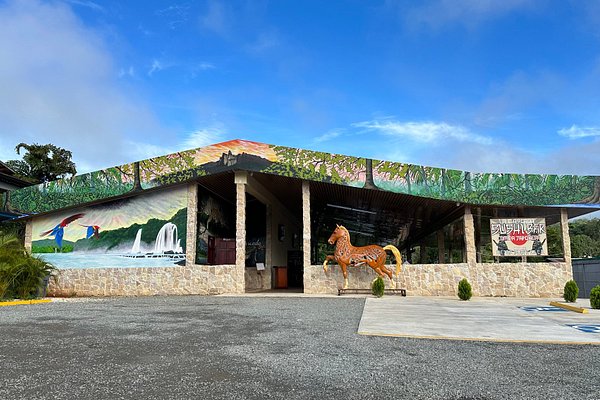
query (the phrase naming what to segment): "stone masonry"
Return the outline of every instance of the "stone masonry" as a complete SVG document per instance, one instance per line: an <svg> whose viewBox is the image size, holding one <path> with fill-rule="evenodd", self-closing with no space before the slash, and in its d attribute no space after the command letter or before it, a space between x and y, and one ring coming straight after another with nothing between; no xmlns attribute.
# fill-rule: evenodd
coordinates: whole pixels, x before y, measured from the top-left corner
<svg viewBox="0 0 600 400"><path fill-rule="evenodd" d="M542 297L556 297L561 295L566 282L572 278L571 267L566 262L556 263L478 263L471 267L468 263L452 264L410 264L402 266L402 270L396 279L397 287L407 289L407 295L438 296L456 296L458 282L463 278L467 278L472 286L474 296ZM343 286L343 276L339 266L331 263L328 274L323 271L322 265L312 265L305 272L305 293L337 293L337 289ZM370 285L376 274L369 266L349 268L349 287L369 289ZM385 278L386 286L389 289L389 279ZM388 268L392 269L396 267L389 264Z"/></svg>
<svg viewBox="0 0 600 400"><path fill-rule="evenodd" d="M244 271L233 265L193 265L189 266L134 268L108 268L64 269L59 271L56 280L51 279L47 294L53 296L121 296L172 295L204 295L228 293L244 293Z"/></svg>

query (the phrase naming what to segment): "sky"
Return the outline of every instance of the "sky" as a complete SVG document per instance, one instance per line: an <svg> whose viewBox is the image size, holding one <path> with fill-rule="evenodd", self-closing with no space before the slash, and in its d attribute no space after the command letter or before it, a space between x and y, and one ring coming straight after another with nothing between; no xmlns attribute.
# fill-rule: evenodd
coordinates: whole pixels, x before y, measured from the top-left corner
<svg viewBox="0 0 600 400"><path fill-rule="evenodd" d="M600 175L600 1L462 0L394 1L261 1L176 1L0 0L0 160L18 159L13 147L20 143L52 143L70 150L80 173L237 138L350 155L474 171Z"/></svg>

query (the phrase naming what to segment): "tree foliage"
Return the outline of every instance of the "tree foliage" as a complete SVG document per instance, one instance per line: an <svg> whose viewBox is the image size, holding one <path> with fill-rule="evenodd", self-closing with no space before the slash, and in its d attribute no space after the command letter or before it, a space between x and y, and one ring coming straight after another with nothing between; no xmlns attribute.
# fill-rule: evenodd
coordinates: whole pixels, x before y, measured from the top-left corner
<svg viewBox="0 0 600 400"><path fill-rule="evenodd" d="M580 219L569 223L569 227L571 246L571 254L573 258L600 257L600 219L595 218L593 219ZM548 251L549 255L558 255L563 254L561 233L560 232L560 224L555 224L547 227Z"/></svg>
<svg viewBox="0 0 600 400"><path fill-rule="evenodd" d="M76 175L76 165L71 161L72 153L67 150L52 144L41 145L36 143L32 144L19 143L15 149L16 153L20 155L22 149L26 150L21 160L11 160L6 163L20 178L34 182L39 182L43 183L66 177Z"/></svg>

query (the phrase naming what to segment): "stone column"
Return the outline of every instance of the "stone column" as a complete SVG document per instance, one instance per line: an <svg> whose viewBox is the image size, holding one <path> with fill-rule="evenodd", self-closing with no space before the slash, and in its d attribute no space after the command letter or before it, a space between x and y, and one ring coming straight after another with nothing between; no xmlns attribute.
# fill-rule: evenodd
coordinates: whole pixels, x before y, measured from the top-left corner
<svg viewBox="0 0 600 400"><path fill-rule="evenodd" d="M570 237L568 222L568 214L566 208L561 208L560 221L563 250L565 262L568 266L569 270L573 269L572 268L571 248Z"/></svg>
<svg viewBox="0 0 600 400"><path fill-rule="evenodd" d="M310 183L307 181L302 181L302 222L303 226L302 243L303 255L304 285L305 291L311 284L310 270L311 262L311 228L310 205Z"/></svg>
<svg viewBox="0 0 600 400"><path fill-rule="evenodd" d="M24 246L27 252L31 253L32 249L32 219L28 219L26 223L25 229Z"/></svg>
<svg viewBox="0 0 600 400"><path fill-rule="evenodd" d="M195 264L196 258L197 223L197 210L198 190L198 186L196 182L193 182L188 185L187 196L188 194L187 209L187 222L186 245L186 267Z"/></svg>
<svg viewBox="0 0 600 400"><path fill-rule="evenodd" d="M443 229L441 229L437 231L438 254L438 263L440 264L444 264L445 262L445 238Z"/></svg>
<svg viewBox="0 0 600 400"><path fill-rule="evenodd" d="M246 241L246 193L247 173L244 171L236 171L235 175L236 195L236 266L244 271L245 265ZM245 284L241 286L245 288Z"/></svg>
<svg viewBox="0 0 600 400"><path fill-rule="evenodd" d="M477 262L476 257L475 234L474 222L473 217L470 206L465 206L464 223L465 247L466 256L466 260L470 267L475 267Z"/></svg>

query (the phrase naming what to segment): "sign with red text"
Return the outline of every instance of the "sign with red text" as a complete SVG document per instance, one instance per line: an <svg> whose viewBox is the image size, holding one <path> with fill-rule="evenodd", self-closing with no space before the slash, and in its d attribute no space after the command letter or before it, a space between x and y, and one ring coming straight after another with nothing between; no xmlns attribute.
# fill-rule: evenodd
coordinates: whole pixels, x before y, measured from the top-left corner
<svg viewBox="0 0 600 400"><path fill-rule="evenodd" d="M548 255L545 218L513 218L511 219L490 219L490 225L492 244L492 252L494 256L539 256Z"/></svg>

